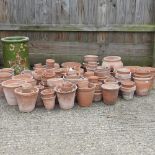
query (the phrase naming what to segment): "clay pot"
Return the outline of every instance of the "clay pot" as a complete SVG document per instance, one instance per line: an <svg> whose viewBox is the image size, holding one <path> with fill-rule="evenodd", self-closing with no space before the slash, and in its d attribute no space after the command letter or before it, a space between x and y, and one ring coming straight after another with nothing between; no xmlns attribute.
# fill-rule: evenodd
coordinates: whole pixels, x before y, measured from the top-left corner
<svg viewBox="0 0 155 155"><path fill-rule="evenodd" d="M64 80L61 78L52 78L47 80L47 85L53 89L57 86L61 86L63 84Z"/></svg>
<svg viewBox="0 0 155 155"><path fill-rule="evenodd" d="M7 72L0 72L0 82L1 82L11 79L12 75L11 73Z"/></svg>
<svg viewBox="0 0 155 155"><path fill-rule="evenodd" d="M66 63L62 63L61 66L64 68L74 68L72 69L79 67L80 69L81 65L81 64L77 62L64 62Z"/></svg>
<svg viewBox="0 0 155 155"><path fill-rule="evenodd" d="M117 69L115 76L118 80L119 81L127 80L131 80L131 73L129 69L125 68L121 68Z"/></svg>
<svg viewBox="0 0 155 155"><path fill-rule="evenodd" d="M33 70L32 74L35 80L40 81L44 71L45 70L39 69L34 71Z"/></svg>
<svg viewBox="0 0 155 155"><path fill-rule="evenodd" d="M9 80L2 82L2 85L5 96L6 99L8 104L11 105L17 105L17 102L14 92L15 89L22 86L23 83L25 83L25 81L17 80Z"/></svg>
<svg viewBox="0 0 155 155"><path fill-rule="evenodd" d="M129 87L125 87L121 86L120 91L121 89L123 99L128 100L132 100L134 98L134 94L136 89L136 86Z"/></svg>
<svg viewBox="0 0 155 155"><path fill-rule="evenodd" d="M84 73L84 77L89 78L87 77L94 76L94 72L92 71L88 71Z"/></svg>
<svg viewBox="0 0 155 155"><path fill-rule="evenodd" d="M135 82L131 81L125 81L121 83L121 86L127 88L131 88L135 86Z"/></svg>
<svg viewBox="0 0 155 155"><path fill-rule="evenodd" d="M71 91L65 91L67 92L60 90L60 87L55 87L55 89L54 89L56 92L60 108L64 109L65 110L70 109L74 107L75 96L77 88L76 84L75 86L74 84L73 87Z"/></svg>
<svg viewBox="0 0 155 155"><path fill-rule="evenodd" d="M51 110L54 109L55 105L55 102L56 96L54 96L52 97L46 98L42 97L43 103L45 107L47 110Z"/></svg>
<svg viewBox="0 0 155 155"><path fill-rule="evenodd" d="M117 70L118 68L122 68L123 66L123 64L121 60L121 57L117 56L106 56L108 57L104 57L102 61L103 61L102 64L103 69L104 68L108 68L112 70L113 72L113 70Z"/></svg>
<svg viewBox="0 0 155 155"><path fill-rule="evenodd" d="M34 68L42 68L42 66L43 68L42 63L37 63L39 64L34 64Z"/></svg>
<svg viewBox="0 0 155 155"><path fill-rule="evenodd" d="M137 68L135 73L134 76L135 76L138 77L136 76L146 77L151 76L151 74L150 70L149 70L144 67L140 67L138 68Z"/></svg>
<svg viewBox="0 0 155 155"><path fill-rule="evenodd" d="M89 82L92 83L98 83L99 81L99 77L97 76L92 76L88 77Z"/></svg>
<svg viewBox="0 0 155 155"><path fill-rule="evenodd" d="M22 84L22 93L30 93L33 87L30 83L26 83Z"/></svg>
<svg viewBox="0 0 155 155"><path fill-rule="evenodd" d="M41 92L41 96L44 98L50 98L54 96L55 96L55 91L51 89L46 89L42 91Z"/></svg>
<svg viewBox="0 0 155 155"><path fill-rule="evenodd" d="M87 62L97 62L98 60L98 56L96 55L85 55L84 57L84 61Z"/></svg>
<svg viewBox="0 0 155 155"><path fill-rule="evenodd" d="M141 67L139 66L125 66L125 68L129 69L132 74L134 74L136 72L137 68Z"/></svg>
<svg viewBox="0 0 155 155"><path fill-rule="evenodd" d="M19 75L13 76L12 79L15 80L22 80L27 82L28 81L31 79L33 79L33 76L29 74L21 74Z"/></svg>
<svg viewBox="0 0 155 155"><path fill-rule="evenodd" d="M102 93L96 93L95 91L93 99L94 102L100 102L102 99Z"/></svg>
<svg viewBox="0 0 155 155"><path fill-rule="evenodd" d="M53 59L46 59L46 67L49 68L54 68L55 62L55 60Z"/></svg>
<svg viewBox="0 0 155 155"><path fill-rule="evenodd" d="M16 88L14 92L15 92L15 94L19 108L19 111L24 112L30 112L34 110L37 99L38 94L39 90L38 88L34 88L30 91L32 92L24 93L23 92L22 87L18 87L20 88Z"/></svg>
<svg viewBox="0 0 155 155"><path fill-rule="evenodd" d="M44 86L43 86L39 84L40 85L38 85L33 88L38 88L39 90L37 99L36 104L36 106L41 107L39 106L43 106L43 102L41 98L41 91L45 90L44 89Z"/></svg>
<svg viewBox="0 0 155 155"><path fill-rule="evenodd" d="M0 69L0 72L4 72L11 73L13 76L14 74L14 69L10 68L2 68L4 69Z"/></svg>
<svg viewBox="0 0 155 155"><path fill-rule="evenodd" d="M87 88L88 86L88 82L89 84L88 79L85 79L78 82L78 88Z"/></svg>
<svg viewBox="0 0 155 155"><path fill-rule="evenodd" d="M110 105L115 104L118 98L118 95L120 86L117 84L104 84L103 83L102 88L103 102L108 105Z"/></svg>
<svg viewBox="0 0 155 155"><path fill-rule="evenodd" d="M83 107L87 107L91 106L93 101L95 89L95 85L93 84L89 84L89 87L87 88L78 88L77 95L78 104Z"/></svg>
<svg viewBox="0 0 155 155"><path fill-rule="evenodd" d="M139 96L146 96L150 93L149 92L152 82L152 77L150 78L140 78L134 77L134 81L136 86L136 94Z"/></svg>
<svg viewBox="0 0 155 155"><path fill-rule="evenodd" d="M114 78L108 78L104 80L104 83L107 84L118 84L118 80L117 80Z"/></svg>

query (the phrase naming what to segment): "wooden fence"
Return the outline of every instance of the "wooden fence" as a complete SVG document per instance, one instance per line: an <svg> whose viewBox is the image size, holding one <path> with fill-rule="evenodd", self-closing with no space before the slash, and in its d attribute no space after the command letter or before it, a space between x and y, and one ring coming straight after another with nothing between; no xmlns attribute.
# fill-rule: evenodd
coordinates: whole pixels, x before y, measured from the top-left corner
<svg viewBox="0 0 155 155"><path fill-rule="evenodd" d="M110 55L118 55L122 56L123 60L126 65L147 65L151 66L155 61L155 20L155 0L0 0L0 37L16 35L24 35L30 37L30 52L31 64L38 62L44 62L46 58L55 58L58 62L69 61L81 61L84 54L98 54L101 60L103 56ZM0 62L2 62L2 53L0 49Z"/></svg>

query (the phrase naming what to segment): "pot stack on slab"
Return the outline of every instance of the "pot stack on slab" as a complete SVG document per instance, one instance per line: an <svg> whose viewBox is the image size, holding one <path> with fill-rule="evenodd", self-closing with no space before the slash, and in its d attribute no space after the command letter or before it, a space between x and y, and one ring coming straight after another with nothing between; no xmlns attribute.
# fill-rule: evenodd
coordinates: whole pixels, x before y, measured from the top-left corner
<svg viewBox="0 0 155 155"><path fill-rule="evenodd" d="M103 58L102 62L102 66L98 66L99 64L99 59L97 55L86 55L84 58L83 69L81 63L77 62L65 62L60 65L56 63L54 59L47 59L45 65L42 65L42 63L35 64L32 71L30 70L26 70L22 71L20 75L14 75L14 70L10 68L6 68L0 69L0 97L5 96L8 105L18 105L20 112L29 112L33 111L37 107L44 107L48 110L54 110L58 104L60 108L65 110L72 109L76 102L83 107L87 107L91 106L95 102L102 102L108 105L112 105L116 103L119 95L126 100L132 100L136 94L138 96L144 96L149 95L149 92L153 89L155 89L155 68L150 67L130 66L124 66L120 56L108 56Z"/></svg>

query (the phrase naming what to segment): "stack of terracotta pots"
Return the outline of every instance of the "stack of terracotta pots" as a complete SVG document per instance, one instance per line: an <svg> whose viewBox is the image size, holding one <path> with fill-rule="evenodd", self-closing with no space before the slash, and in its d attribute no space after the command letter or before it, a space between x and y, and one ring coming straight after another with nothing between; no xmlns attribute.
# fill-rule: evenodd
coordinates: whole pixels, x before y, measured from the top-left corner
<svg viewBox="0 0 155 155"><path fill-rule="evenodd" d="M136 89L135 82L131 81L123 81L121 84L121 86L120 91L121 89L123 99L128 100L130 100L134 98L134 94Z"/></svg>
<svg viewBox="0 0 155 155"><path fill-rule="evenodd" d="M129 69L125 68L121 68L117 69L117 70L115 74L116 79L121 83L121 82L126 81L131 81L131 73Z"/></svg>
<svg viewBox="0 0 155 155"><path fill-rule="evenodd" d="M56 97L55 92L53 89L44 89L46 90L42 90L40 94L41 94L41 99L42 97L43 103L44 105L47 110L51 110L54 109L55 105L55 101Z"/></svg>
<svg viewBox="0 0 155 155"><path fill-rule="evenodd" d="M98 62L98 56L96 55L88 55L84 56L84 67L85 67L87 71L95 71L99 63Z"/></svg>
<svg viewBox="0 0 155 155"><path fill-rule="evenodd" d="M76 92L77 86L74 84L70 82L63 82L63 84L59 86L56 86L55 89L54 89L57 95L58 100L60 108L64 109L65 110L70 109L74 107L75 99Z"/></svg>
<svg viewBox="0 0 155 155"><path fill-rule="evenodd" d="M98 102L102 100L102 87L101 89L102 82L99 82L99 77L97 76L90 76L88 79L90 83L94 84L95 85L95 89L93 101L96 102Z"/></svg>
<svg viewBox="0 0 155 155"><path fill-rule="evenodd" d="M133 78L136 85L136 94L139 96L144 96L148 95L150 91L152 88L153 82L152 80L153 78L151 74L150 70L147 69L142 67L138 67L140 68L137 68Z"/></svg>

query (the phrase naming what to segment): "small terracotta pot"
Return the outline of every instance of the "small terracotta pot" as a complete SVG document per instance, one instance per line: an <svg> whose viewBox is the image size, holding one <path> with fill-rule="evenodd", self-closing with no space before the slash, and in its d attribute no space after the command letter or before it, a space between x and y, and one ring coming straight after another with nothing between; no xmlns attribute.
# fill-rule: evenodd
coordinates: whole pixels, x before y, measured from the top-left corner
<svg viewBox="0 0 155 155"><path fill-rule="evenodd" d="M53 89L57 86L61 86L62 85L64 81L63 78L52 78L47 80L47 85Z"/></svg>
<svg viewBox="0 0 155 155"><path fill-rule="evenodd" d="M0 82L1 82L11 79L12 75L11 73L7 72L0 72Z"/></svg>
<svg viewBox="0 0 155 155"><path fill-rule="evenodd" d="M41 96L44 98L50 98L54 96L55 96L55 91L51 89L46 89L42 91L41 92Z"/></svg>
<svg viewBox="0 0 155 155"><path fill-rule="evenodd" d="M34 64L34 67L37 68L42 68L42 66L43 68L42 63L37 63L39 64Z"/></svg>
<svg viewBox="0 0 155 155"><path fill-rule="evenodd" d="M38 94L39 90L38 88L33 88L33 90L31 92L27 93L25 93L21 92L23 91L21 87L17 88L16 88L14 92L15 92L15 94L19 108L19 111L24 112L30 112L34 110L37 99Z"/></svg>
<svg viewBox="0 0 155 155"><path fill-rule="evenodd" d="M78 88L77 95L78 104L83 107L88 107L92 105L94 95L95 89L95 85L93 84L89 84L89 87L87 88Z"/></svg>
<svg viewBox="0 0 155 155"><path fill-rule="evenodd" d="M65 92L60 91L59 87L55 87L55 89L57 96L60 108L64 109L65 110L70 109L74 107L75 96L77 87L78 86L74 85L71 91Z"/></svg>
<svg viewBox="0 0 155 155"><path fill-rule="evenodd" d="M95 91L93 99L94 102L100 102L102 99L102 93L96 93Z"/></svg>
<svg viewBox="0 0 155 155"><path fill-rule="evenodd" d="M98 83L99 81L99 77L97 76L92 76L88 77L89 82L92 83Z"/></svg>
<svg viewBox="0 0 155 155"><path fill-rule="evenodd" d="M46 68L54 68L55 62L55 60L53 59L46 59Z"/></svg>
<svg viewBox="0 0 155 155"><path fill-rule="evenodd" d="M152 82L152 77L150 78L140 78L134 77L134 81L136 86L136 94L139 96L146 96L150 93L149 92Z"/></svg>
<svg viewBox="0 0 155 155"><path fill-rule="evenodd" d="M5 96L6 99L8 104L11 105L17 105L17 102L14 92L15 89L22 86L23 83L25 83L25 81L17 80L9 80L2 82L2 85Z"/></svg>
<svg viewBox="0 0 155 155"><path fill-rule="evenodd" d="M128 68L133 75L136 71L137 69L137 68L141 67L139 66L125 66L125 68Z"/></svg>
<svg viewBox="0 0 155 155"><path fill-rule="evenodd" d="M54 97L46 98L42 97L43 103L46 109L49 110L50 110L54 109L55 105L55 102L56 96L52 96Z"/></svg>
<svg viewBox="0 0 155 155"><path fill-rule="evenodd" d="M85 55L84 57L84 61L87 62L97 62L98 60L98 56L96 55Z"/></svg>
<svg viewBox="0 0 155 155"><path fill-rule="evenodd" d="M102 64L103 69L104 68L108 68L112 70L113 72L113 70L117 70L118 68L122 68L123 66L123 64L121 60L121 57L117 56L106 56L108 57L104 57L102 61L103 61Z"/></svg>
<svg viewBox="0 0 155 155"><path fill-rule="evenodd" d="M84 77L89 78L87 77L94 76L94 72L93 71L89 71L84 73Z"/></svg>
<svg viewBox="0 0 155 155"><path fill-rule="evenodd" d="M89 84L88 79L85 79L78 82L78 88L87 88L88 86L88 82Z"/></svg>
<svg viewBox="0 0 155 155"><path fill-rule="evenodd" d="M108 78L104 80L104 83L107 84L118 84L118 80L117 80L114 78Z"/></svg>
<svg viewBox="0 0 155 155"><path fill-rule="evenodd" d="M134 94L136 89L136 86L129 87L125 87L121 86L120 91L121 89L123 99L128 100L132 100L134 98Z"/></svg>
<svg viewBox="0 0 155 155"><path fill-rule="evenodd" d="M118 84L104 84L103 83L102 88L103 102L108 105L111 105L116 103L118 97L119 89L120 88Z"/></svg>

